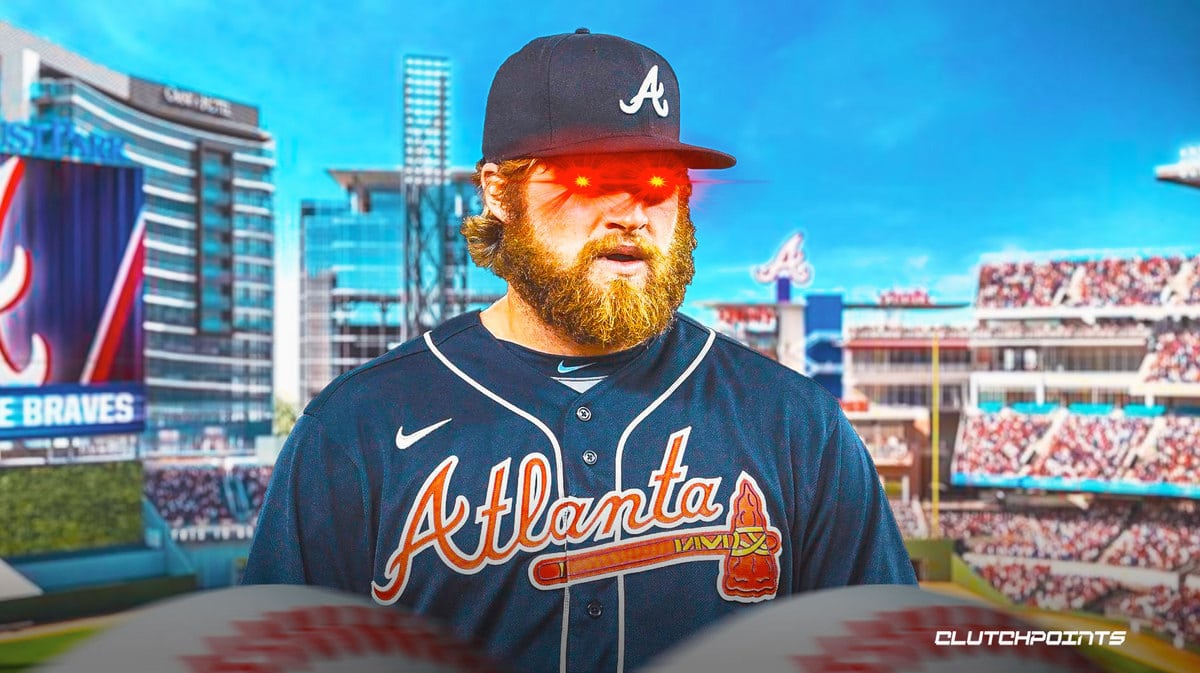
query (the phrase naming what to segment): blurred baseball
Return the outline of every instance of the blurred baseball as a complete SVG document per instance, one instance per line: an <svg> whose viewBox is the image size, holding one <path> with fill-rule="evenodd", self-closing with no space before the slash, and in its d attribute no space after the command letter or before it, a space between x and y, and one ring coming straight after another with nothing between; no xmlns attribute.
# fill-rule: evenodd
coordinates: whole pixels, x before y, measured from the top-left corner
<svg viewBox="0 0 1200 673"><path fill-rule="evenodd" d="M858 586L820 591L782 598L711 627L652 661L643 671L647 673L705 673L714 672L805 673L856 671L872 673L947 673L965 671L973 673L1053 673L1101 670L1069 645L1005 644L1013 633L1047 633L1042 627L1028 625L997 609L907 586ZM983 644L967 644L967 639L985 639ZM1062 638L1050 633L1049 640Z"/></svg>
<svg viewBox="0 0 1200 673"><path fill-rule="evenodd" d="M329 589L305 586L270 585L236 587L199 593L159 603L127 615L122 621L37 670L47 673L125 673L136 670L163 673L284 673L295 671L310 673L440 673L493 670L481 657L423 617L376 605L366 598Z"/></svg>

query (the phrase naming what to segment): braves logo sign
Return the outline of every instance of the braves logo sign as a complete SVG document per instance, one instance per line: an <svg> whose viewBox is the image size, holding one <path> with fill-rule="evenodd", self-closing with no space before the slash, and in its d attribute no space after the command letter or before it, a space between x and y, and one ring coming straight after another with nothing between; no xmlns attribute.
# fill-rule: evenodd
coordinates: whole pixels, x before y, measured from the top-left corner
<svg viewBox="0 0 1200 673"><path fill-rule="evenodd" d="M144 428L143 346L141 294L145 256L141 169L125 166L110 166L0 155L0 439L136 432Z"/></svg>
<svg viewBox="0 0 1200 673"><path fill-rule="evenodd" d="M534 558L528 567L531 585L544 590L698 560L720 561L716 589L726 601L753 602L774 598L778 588L781 535L770 523L761 489L750 475L741 473L727 509L716 500L722 478L689 477L683 461L691 427L671 434L660 468L650 473L648 492L633 488L610 492L599 498L566 497L550 502L551 468L546 456L532 453L520 462L515 496L506 495L512 461L511 457L492 467L485 501L474 508L474 522L480 526L478 547L471 553L460 549L453 536L466 525L472 506L464 495L450 500L449 485L460 458L448 456L424 482L406 519L399 543L385 565L385 584L371 583L374 601L387 605L396 603L408 584L414 557L432 548L449 569L465 575L512 561L520 553L539 553L554 545L611 541L578 551L545 553ZM724 524L644 535L653 529L671 530L687 524L719 521L724 515ZM515 517L510 537L500 540L502 520Z"/></svg>
<svg viewBox="0 0 1200 673"><path fill-rule="evenodd" d="M7 385L42 385L48 380L50 354L44 338L36 333L30 335L29 362L22 368L14 360L4 342L3 334L0 332L0 383ZM26 297L30 288L32 273L32 258L28 250L18 244L14 246L11 266L0 281L0 313L7 312ZM10 157L0 165L0 235L3 234L8 213L24 174L25 164L19 157Z"/></svg>
<svg viewBox="0 0 1200 673"><path fill-rule="evenodd" d="M761 283L770 283L780 279L789 279L792 284L803 287L811 284L813 277L813 268L806 258L806 254L803 249L804 235L798 232L787 239L777 252L774 258L766 264L754 267L751 272L755 280Z"/></svg>
<svg viewBox="0 0 1200 673"><path fill-rule="evenodd" d="M669 113L669 102L664 98L665 90L665 85L659 82L658 75L658 66L656 65L650 68L639 89L635 96L627 103L623 100L619 100L620 109L627 114L635 114L639 111L646 100L650 100L656 114L660 117L667 117Z"/></svg>

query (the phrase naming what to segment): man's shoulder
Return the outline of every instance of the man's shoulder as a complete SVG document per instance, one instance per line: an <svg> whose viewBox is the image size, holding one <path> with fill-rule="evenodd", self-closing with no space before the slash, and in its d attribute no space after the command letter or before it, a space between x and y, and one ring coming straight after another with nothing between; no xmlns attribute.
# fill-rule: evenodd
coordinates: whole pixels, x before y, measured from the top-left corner
<svg viewBox="0 0 1200 673"><path fill-rule="evenodd" d="M414 338L363 364L340 375L328 384L305 408L304 414L319 416L325 409L353 407L381 399L394 401L407 390L414 390L418 385L428 383L432 375L444 370L429 346L430 342L439 345L478 325L478 321L472 313L450 319L431 331Z"/></svg>

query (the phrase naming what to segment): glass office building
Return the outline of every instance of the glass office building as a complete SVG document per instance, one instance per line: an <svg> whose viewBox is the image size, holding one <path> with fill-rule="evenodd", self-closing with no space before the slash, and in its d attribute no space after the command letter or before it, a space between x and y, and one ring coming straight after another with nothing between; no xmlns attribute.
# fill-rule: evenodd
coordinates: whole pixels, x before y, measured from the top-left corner
<svg viewBox="0 0 1200 673"><path fill-rule="evenodd" d="M118 73L18 28L0 21L0 119L6 122L68 124L80 134L96 133L123 139L125 157L144 168L146 247L144 277L147 431L140 441L143 453L252 450L255 437L271 433L274 227L273 200L274 139L260 128L257 108L214 95Z"/></svg>
<svg viewBox="0 0 1200 673"><path fill-rule="evenodd" d="M407 334L404 317L408 281L404 276L406 254L405 233L412 217L403 186L406 169L330 170L330 174L348 193L345 201L306 200L301 203L300 402L305 405L333 379L419 334ZM446 185L428 187L430 191L444 190L445 200L453 205L453 217L443 224L446 236L461 236L457 229L464 213L477 213L482 209L468 170L454 170ZM422 199L419 208L427 208L440 199ZM478 301L490 299L479 295Z"/></svg>

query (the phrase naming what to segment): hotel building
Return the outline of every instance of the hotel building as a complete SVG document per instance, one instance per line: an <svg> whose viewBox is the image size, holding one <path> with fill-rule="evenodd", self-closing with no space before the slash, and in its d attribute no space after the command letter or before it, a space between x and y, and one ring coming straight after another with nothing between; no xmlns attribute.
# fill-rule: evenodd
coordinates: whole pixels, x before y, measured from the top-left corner
<svg viewBox="0 0 1200 673"><path fill-rule="evenodd" d="M73 134L121 138L125 158L144 168L146 247L144 279L147 428L139 443L143 454L252 450L255 437L271 433L274 222L273 199L274 139L260 127L258 108L178 85L149 81L118 72L0 21L0 122L74 130ZM0 149L14 153L46 154L51 134L37 135L32 147Z"/></svg>

